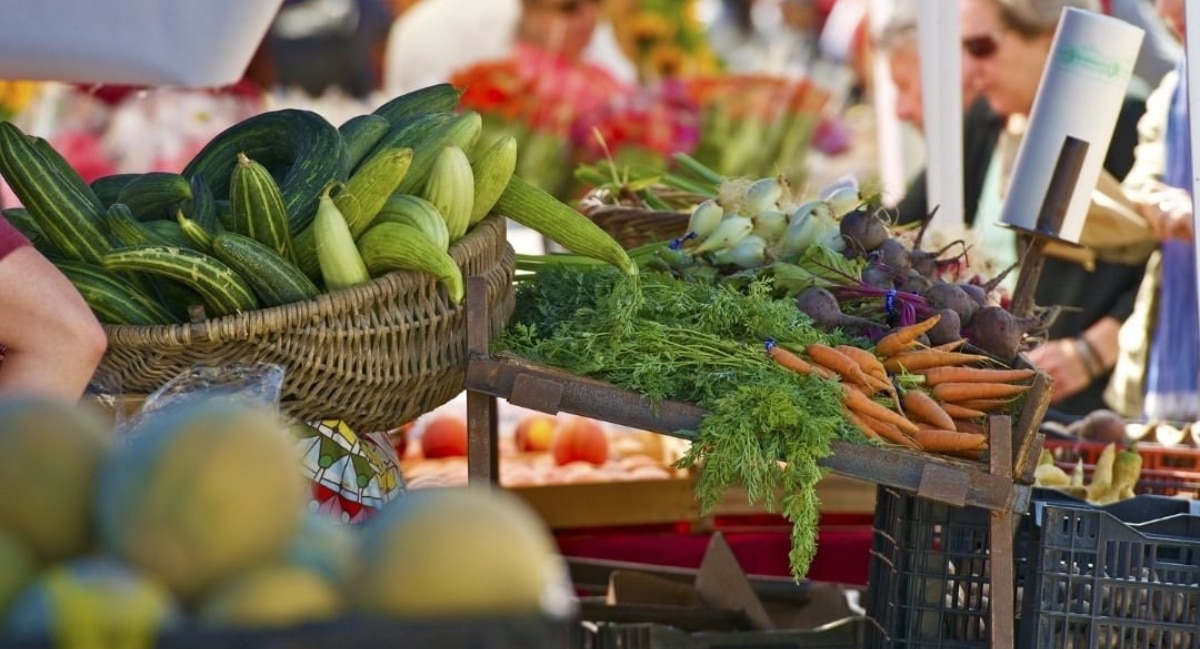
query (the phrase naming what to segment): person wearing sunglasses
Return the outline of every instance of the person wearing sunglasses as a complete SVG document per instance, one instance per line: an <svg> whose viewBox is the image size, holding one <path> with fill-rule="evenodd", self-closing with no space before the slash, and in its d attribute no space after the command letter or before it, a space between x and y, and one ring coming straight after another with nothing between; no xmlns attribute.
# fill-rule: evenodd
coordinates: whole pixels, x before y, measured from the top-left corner
<svg viewBox="0 0 1200 649"><path fill-rule="evenodd" d="M1104 392L1117 357L1119 328L1132 311L1146 261L1155 244L1118 185L1132 167L1138 120L1145 111L1145 97L1131 92L1122 106L1082 233L1083 250L1053 245L1047 248L1047 260L1035 293L1036 304L1066 307L1050 329L1046 340L1030 351L1029 359L1055 379L1051 404L1058 415L1079 416L1106 407ZM960 0L964 73L1004 122L988 164L981 175L964 179L980 187L980 200L975 213L966 216L980 237L980 245L1001 268L1018 261L1018 243L1013 232L997 225L1012 167L1032 108L1062 11L1069 7L1092 11L1101 10L1099 0Z"/></svg>

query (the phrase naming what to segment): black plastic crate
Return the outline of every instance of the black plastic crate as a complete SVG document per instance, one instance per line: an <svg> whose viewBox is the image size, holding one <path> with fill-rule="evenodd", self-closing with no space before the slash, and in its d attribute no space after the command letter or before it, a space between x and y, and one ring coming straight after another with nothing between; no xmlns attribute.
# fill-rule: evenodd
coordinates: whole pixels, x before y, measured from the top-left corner
<svg viewBox="0 0 1200 649"><path fill-rule="evenodd" d="M1028 579L1035 589L1026 600L1020 646L1044 649L1200 649L1200 518L1183 514L1138 525L1128 525L1105 511L1048 506L1043 510L1043 525L1037 530L1039 551L1031 558Z"/></svg>
<svg viewBox="0 0 1200 649"><path fill-rule="evenodd" d="M748 631L732 632L686 632L665 625L653 624L599 624L585 630L582 644L575 645L577 649L845 649L863 649L867 625L866 618L851 617L813 629L801 630Z"/></svg>
<svg viewBox="0 0 1200 649"><path fill-rule="evenodd" d="M878 488L866 611L872 621L866 646L870 649L987 649L989 645L990 512L976 508L962 508L919 498L906 492L882 487ZM1088 504L1053 490L1035 489L1029 515L1018 515L1014 545L1017 627L1021 629L1022 595L1028 570L1027 559L1037 551L1035 531L1047 507L1056 506L1096 510ZM1191 511L1193 502L1157 496L1141 496L1103 508L1121 520L1140 522Z"/></svg>

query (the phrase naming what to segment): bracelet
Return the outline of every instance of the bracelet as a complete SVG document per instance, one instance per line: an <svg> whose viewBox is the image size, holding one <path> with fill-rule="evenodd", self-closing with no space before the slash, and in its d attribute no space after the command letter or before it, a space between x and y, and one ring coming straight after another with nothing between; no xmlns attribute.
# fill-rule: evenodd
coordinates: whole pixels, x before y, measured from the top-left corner
<svg viewBox="0 0 1200 649"><path fill-rule="evenodd" d="M1074 339L1074 346L1082 361L1090 379L1094 379L1100 376L1104 373L1105 369L1096 351L1089 341L1082 337L1078 337Z"/></svg>

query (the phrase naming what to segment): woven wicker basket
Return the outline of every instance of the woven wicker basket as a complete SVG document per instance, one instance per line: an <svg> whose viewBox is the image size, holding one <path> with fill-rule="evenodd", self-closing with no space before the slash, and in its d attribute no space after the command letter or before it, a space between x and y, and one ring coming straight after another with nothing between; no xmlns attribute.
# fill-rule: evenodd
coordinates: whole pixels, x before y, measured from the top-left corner
<svg viewBox="0 0 1200 649"><path fill-rule="evenodd" d="M640 208L618 205L600 205L585 209L585 214L602 229L616 240L626 249L632 249L646 244L674 239L686 233L690 215L686 213L663 211L652 211Z"/></svg>
<svg viewBox="0 0 1200 649"><path fill-rule="evenodd" d="M311 301L264 309L187 325L106 326L110 345L94 380L100 385L129 394L149 394L177 375L193 367L262 362L280 364L285 368L283 412L306 421L339 418L360 432L389 430L449 401L464 390L467 351L466 330L466 304L451 306L442 287L430 275L414 272L394 272L363 285L323 295ZM515 256L506 239L505 219L491 215L449 249L465 276L484 276L487 281L492 334L500 333L514 308Z"/></svg>

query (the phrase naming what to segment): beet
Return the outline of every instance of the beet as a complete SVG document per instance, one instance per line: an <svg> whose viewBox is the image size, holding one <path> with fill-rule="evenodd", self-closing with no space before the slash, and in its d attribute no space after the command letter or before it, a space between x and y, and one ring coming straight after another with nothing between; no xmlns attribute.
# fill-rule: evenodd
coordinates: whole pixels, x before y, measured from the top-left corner
<svg viewBox="0 0 1200 649"><path fill-rule="evenodd" d="M974 345L1001 360L1010 363L1016 357L1025 333L1038 325L1038 318L1018 318L1008 311L998 306L989 306L978 310L970 322L969 338Z"/></svg>
<svg viewBox="0 0 1200 649"><path fill-rule="evenodd" d="M955 311L959 316L960 323L970 322L979 307L959 285L939 282L935 282L921 294L933 309L949 309Z"/></svg>
<svg viewBox="0 0 1200 649"><path fill-rule="evenodd" d="M895 284L893 272L890 268L880 263L872 263L864 268L861 275L861 281L865 284L878 288L889 290L895 288Z"/></svg>
<svg viewBox="0 0 1200 649"><path fill-rule="evenodd" d="M962 339L961 324L961 320L958 313L952 309L945 308L938 311L940 318L937 324L927 332L928 337L932 345L940 345L950 343Z"/></svg>
<svg viewBox="0 0 1200 649"><path fill-rule="evenodd" d="M921 294L931 286L932 282L928 279L920 274L916 269L910 268L903 282L897 288L903 291L916 294Z"/></svg>
<svg viewBox="0 0 1200 649"><path fill-rule="evenodd" d="M878 326L869 320L842 313L839 302L833 294L824 288L813 287L805 290L796 299L797 308L811 318L817 326L823 329L871 327Z"/></svg>
<svg viewBox="0 0 1200 649"><path fill-rule="evenodd" d="M889 237L887 226L879 217L862 209L857 209L846 214L841 218L839 230L848 248L855 248L861 251L873 251L879 248Z"/></svg>
<svg viewBox="0 0 1200 649"><path fill-rule="evenodd" d="M896 239L889 238L879 247L878 251L882 262L888 266L893 271L894 275L898 277L906 275L912 267L909 250L903 243Z"/></svg>
<svg viewBox="0 0 1200 649"><path fill-rule="evenodd" d="M959 286L967 295L974 302L980 307L985 307L990 305L987 293L983 287L973 284L960 284Z"/></svg>

